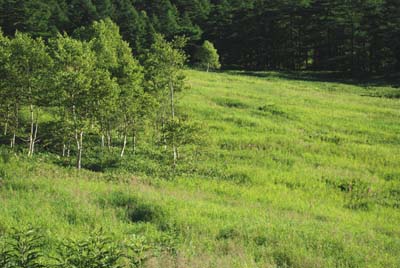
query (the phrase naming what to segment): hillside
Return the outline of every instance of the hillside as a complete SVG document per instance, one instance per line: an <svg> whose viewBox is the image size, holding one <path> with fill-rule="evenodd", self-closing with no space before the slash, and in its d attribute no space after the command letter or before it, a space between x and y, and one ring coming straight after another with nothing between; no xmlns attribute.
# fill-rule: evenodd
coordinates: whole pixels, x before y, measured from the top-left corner
<svg viewBox="0 0 400 268"><path fill-rule="evenodd" d="M80 239L87 237L92 230L100 229L117 241L131 238L149 246L149 258L144 267L360 267L400 267L400 103L398 97L398 89L380 86L361 86L347 83L299 80L294 76L281 73L244 73L240 72L208 73L190 70L186 72L190 89L180 94L180 109L204 125L206 135L200 157L193 165L193 172L169 179L149 177L143 173L78 171L45 161L53 156L41 154L32 159L8 154L3 151L0 167L0 234L11 233L13 227L33 226L40 229L47 241L43 249L45 256L55 254L56 245L67 238Z"/></svg>

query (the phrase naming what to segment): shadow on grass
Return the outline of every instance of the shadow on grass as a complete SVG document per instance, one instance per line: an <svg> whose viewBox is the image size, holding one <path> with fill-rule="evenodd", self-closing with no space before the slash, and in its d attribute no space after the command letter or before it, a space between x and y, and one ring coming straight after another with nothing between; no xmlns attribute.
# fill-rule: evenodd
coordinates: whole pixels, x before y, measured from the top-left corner
<svg viewBox="0 0 400 268"><path fill-rule="evenodd" d="M290 80L312 81L319 82L334 82L360 86L366 87L369 86L385 86L397 88L400 90L400 73L394 73L382 75L365 75L361 76L353 77L347 73L330 71L319 72L307 71L281 71L277 72L271 71L239 71L234 70L230 71L225 72L232 75L240 75L257 77L262 78L278 78Z"/></svg>

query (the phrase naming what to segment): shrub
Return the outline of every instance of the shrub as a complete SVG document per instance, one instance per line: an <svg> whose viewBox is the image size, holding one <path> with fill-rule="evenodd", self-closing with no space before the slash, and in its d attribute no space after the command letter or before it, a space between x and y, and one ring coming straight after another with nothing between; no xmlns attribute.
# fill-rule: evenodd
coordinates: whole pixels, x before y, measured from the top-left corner
<svg viewBox="0 0 400 268"><path fill-rule="evenodd" d="M101 231L94 231L87 239L73 241L75 240L70 240L60 246L56 260L57 262L56 267L65 268L123 268L121 260L123 255L122 249Z"/></svg>
<svg viewBox="0 0 400 268"><path fill-rule="evenodd" d="M221 65L219 59L218 51L217 50L211 42L206 40L201 47L197 50L195 56L194 54L195 59L198 63L199 67L203 68L207 70L207 72L211 69L220 69Z"/></svg>
<svg viewBox="0 0 400 268"><path fill-rule="evenodd" d="M13 230L13 233L9 237L5 237L5 240L1 250L0 248L0 263L2 268L12 268L16 267L27 268L42 268L46 267L43 263L43 256L42 252L43 244L43 237L37 229L28 228L28 229L17 230Z"/></svg>
<svg viewBox="0 0 400 268"><path fill-rule="evenodd" d="M145 238L140 236L133 235L126 243L124 256L126 257L129 263L131 268L137 268L142 267L145 262L149 257L148 250L149 252L150 247Z"/></svg>

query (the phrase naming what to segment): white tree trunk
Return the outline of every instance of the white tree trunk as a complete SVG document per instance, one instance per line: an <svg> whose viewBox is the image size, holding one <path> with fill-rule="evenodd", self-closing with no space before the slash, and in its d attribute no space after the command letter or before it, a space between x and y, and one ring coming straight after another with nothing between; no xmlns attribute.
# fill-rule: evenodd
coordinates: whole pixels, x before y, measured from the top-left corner
<svg viewBox="0 0 400 268"><path fill-rule="evenodd" d="M172 83L170 80L170 90L171 108L171 115L173 122L175 119L175 114L174 97L174 88ZM175 143L175 134L173 131L172 135L172 139L173 155L173 163L174 167L176 166L177 162L177 149Z"/></svg>
<svg viewBox="0 0 400 268"><path fill-rule="evenodd" d="M10 146L12 148L14 148L15 144L16 136L15 130L11 139Z"/></svg>
<svg viewBox="0 0 400 268"><path fill-rule="evenodd" d="M78 170L81 170L81 163L83 147L83 131L80 131L79 134L77 129L75 137L77 145L77 163L76 165Z"/></svg>
<svg viewBox="0 0 400 268"><path fill-rule="evenodd" d="M12 137L11 140L11 148L14 148L16 143L16 133L19 127L19 107L18 103L16 103L14 108L15 124Z"/></svg>
<svg viewBox="0 0 400 268"><path fill-rule="evenodd" d="M122 150L120 155L121 159L124 155L126 147L127 141L127 137L126 133L124 133L123 144Z"/></svg>
<svg viewBox="0 0 400 268"><path fill-rule="evenodd" d="M33 137L32 148L31 155L33 155L35 151L35 145L37 140L38 126L38 116L37 114L36 120L35 129Z"/></svg>
<svg viewBox="0 0 400 268"><path fill-rule="evenodd" d="M34 107L31 103L30 108L30 115L31 123L30 130L29 141L29 145L28 156L30 156L31 157L33 153L33 145L34 125Z"/></svg>
<svg viewBox="0 0 400 268"><path fill-rule="evenodd" d="M77 161L76 166L79 171L81 168L81 161L83 146L83 132L82 130L78 130L76 112L76 108L74 104L72 108L73 110L73 115L75 127L75 139L77 146Z"/></svg>

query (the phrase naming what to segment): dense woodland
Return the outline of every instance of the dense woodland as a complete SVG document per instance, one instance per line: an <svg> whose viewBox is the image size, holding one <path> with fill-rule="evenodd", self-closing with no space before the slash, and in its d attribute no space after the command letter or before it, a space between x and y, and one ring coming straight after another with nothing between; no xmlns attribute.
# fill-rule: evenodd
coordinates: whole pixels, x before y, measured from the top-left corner
<svg viewBox="0 0 400 268"><path fill-rule="evenodd" d="M7 36L13 36L16 30L29 33L36 37L48 38L65 31L70 34L78 28L89 25L94 21L109 17L119 25L123 37L130 45L134 53L139 54L151 45L155 32L160 32L170 39L178 35L185 35L189 40L186 50L192 57L204 40L211 40L220 52L222 64L226 68L298 70L304 69L342 71L354 74L396 71L400 70L400 3L396 0L245 0L155 0L151 1L139 0L0 0L0 25Z"/></svg>

